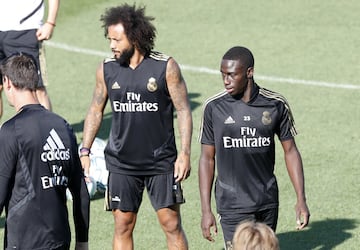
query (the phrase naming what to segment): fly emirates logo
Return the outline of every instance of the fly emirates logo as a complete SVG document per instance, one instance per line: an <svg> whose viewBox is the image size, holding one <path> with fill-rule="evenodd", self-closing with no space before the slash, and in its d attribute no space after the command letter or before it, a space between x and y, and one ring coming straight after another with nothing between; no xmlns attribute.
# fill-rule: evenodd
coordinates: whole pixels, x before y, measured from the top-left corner
<svg viewBox="0 0 360 250"><path fill-rule="evenodd" d="M67 186L68 182L68 177L64 175L63 171L63 167L57 164L57 162L66 161L70 159L70 149L65 147L61 139L57 133L53 128L49 135L43 148L43 152L41 155L41 160L46 163L50 165L50 162L54 162L54 164L51 164L51 174L48 176L42 176L41 181L43 189L52 188L56 186Z"/></svg>
<svg viewBox="0 0 360 250"><path fill-rule="evenodd" d="M233 138L229 136L224 136L223 138L223 142L224 148L251 148L266 147L270 146L271 141L270 137L268 137L256 136L256 128L246 127L241 127L240 130L240 138Z"/></svg>
<svg viewBox="0 0 360 250"><path fill-rule="evenodd" d="M150 103L145 101L141 101L141 94L132 92L127 92L126 95L127 102L113 101L113 108L115 112L157 112L158 110L158 103Z"/></svg>

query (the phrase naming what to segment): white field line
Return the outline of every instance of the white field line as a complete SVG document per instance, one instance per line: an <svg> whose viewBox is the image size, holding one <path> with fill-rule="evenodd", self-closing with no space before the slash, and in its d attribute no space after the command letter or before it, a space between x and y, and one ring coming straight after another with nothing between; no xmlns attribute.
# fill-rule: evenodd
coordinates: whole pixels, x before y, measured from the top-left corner
<svg viewBox="0 0 360 250"><path fill-rule="evenodd" d="M286 78L271 76L257 75L254 76L258 79L271 82L286 83L294 84L307 85L317 86L330 88L351 89L360 90L360 86L351 84L343 83L336 83L320 81L307 80L290 78ZM85 54L88 55L92 55L102 57L107 57L112 56L110 52L108 53L100 51L72 46L67 44L49 41L47 41L44 43L48 46L72 52ZM180 65L181 69L185 71L189 71L208 74L220 74L218 70L216 70L204 67L198 67L187 65Z"/></svg>

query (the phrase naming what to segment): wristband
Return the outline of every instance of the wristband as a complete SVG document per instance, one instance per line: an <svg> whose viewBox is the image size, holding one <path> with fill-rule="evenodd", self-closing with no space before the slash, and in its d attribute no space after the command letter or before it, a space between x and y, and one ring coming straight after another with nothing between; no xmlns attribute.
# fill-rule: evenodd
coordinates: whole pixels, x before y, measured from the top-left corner
<svg viewBox="0 0 360 250"><path fill-rule="evenodd" d="M80 153L80 157L85 156L89 156L90 152L91 152L90 149L90 148L83 147L79 149Z"/></svg>
<svg viewBox="0 0 360 250"><path fill-rule="evenodd" d="M56 24L52 22L48 21L45 22L53 26L54 28L56 25Z"/></svg>

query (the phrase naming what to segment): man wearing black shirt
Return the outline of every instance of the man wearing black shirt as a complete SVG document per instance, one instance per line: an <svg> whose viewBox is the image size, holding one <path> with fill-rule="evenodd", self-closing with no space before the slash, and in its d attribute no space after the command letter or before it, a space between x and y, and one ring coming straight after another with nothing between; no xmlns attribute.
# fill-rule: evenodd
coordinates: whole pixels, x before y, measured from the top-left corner
<svg viewBox="0 0 360 250"><path fill-rule="evenodd" d="M123 5L108 9L101 18L114 57L101 63L97 71L95 88L92 102L85 120L83 135L83 146L80 150L81 160L86 174L90 165L89 156L91 146L100 126L105 105L109 99L112 110L112 121L109 139L104 153L109 176L107 198L107 208L112 211L115 224L113 243L113 249L133 249L133 231L135 227L138 211L142 201L145 187L166 237L168 249L188 249L187 241L181 222L180 205L183 201L181 192L180 183L188 177L190 172L190 147L192 131L192 120L186 85L181 73L179 66L174 59L158 52L153 51L155 36L155 28L151 22L153 18L145 15L145 7L137 8L124 3ZM174 118L173 113L176 109L180 138L180 150L177 152L173 122Z"/></svg>
<svg viewBox="0 0 360 250"><path fill-rule="evenodd" d="M73 199L73 209L76 238L76 249L88 249L89 205L89 198L78 154L76 139L70 126L64 119L41 106L36 97L35 92L38 80L37 67L32 57L22 54L11 56L2 62L0 69L3 79L3 89L9 103L17 112L15 116L3 124L0 131L0 214L5 206L6 220L4 249L55 249L62 250L69 249L71 239L66 196L66 187L71 191Z"/></svg>
<svg viewBox="0 0 360 250"><path fill-rule="evenodd" d="M201 225L204 238L213 241L210 230L213 226L216 232L216 222L211 207L211 192L213 184L215 169L215 158L218 173L215 184L215 195L217 208L226 244L232 240L235 229L238 223L245 220L261 221L267 224L275 231L278 217L278 188L274 173L275 155L275 143L274 139L275 133L280 141L284 151L286 166L297 196L296 211L297 228L301 229L307 226L310 214L306 202L302 161L294 139L296 132L294 122L289 105L283 96L272 91L262 88L255 83L253 78L254 66L254 59L252 53L245 47L235 47L227 51L221 61L221 72L225 88L224 91L207 100L204 106L204 111L200 134L201 150L199 165L199 182L202 210L202 218Z"/></svg>

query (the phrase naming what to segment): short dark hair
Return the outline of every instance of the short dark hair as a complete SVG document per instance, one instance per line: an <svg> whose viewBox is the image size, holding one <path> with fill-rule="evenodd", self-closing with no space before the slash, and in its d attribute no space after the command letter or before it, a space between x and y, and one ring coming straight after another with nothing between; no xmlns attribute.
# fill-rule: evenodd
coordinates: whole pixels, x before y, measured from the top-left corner
<svg viewBox="0 0 360 250"><path fill-rule="evenodd" d="M244 47L240 46L237 46L233 47L226 52L223 57L224 60L239 60L246 68L253 67L254 67L254 58L252 52L248 49Z"/></svg>
<svg viewBox="0 0 360 250"><path fill-rule="evenodd" d="M0 72L2 75L2 77L6 77L10 79L15 87L21 89L27 89L32 91L36 90L39 79L39 75L37 66L33 57L29 55L23 53L19 53L10 56L5 59L0 66Z"/></svg>
<svg viewBox="0 0 360 250"><path fill-rule="evenodd" d="M115 25L121 23L124 27L126 36L133 45L143 54L149 54L152 49L153 49L156 36L156 30L155 26L151 22L156 18L149 16L145 16L145 7L141 7L137 8L135 4L131 6L127 4L125 4L107 9L100 19L103 23L102 27L104 28L106 38L108 34L108 26Z"/></svg>

